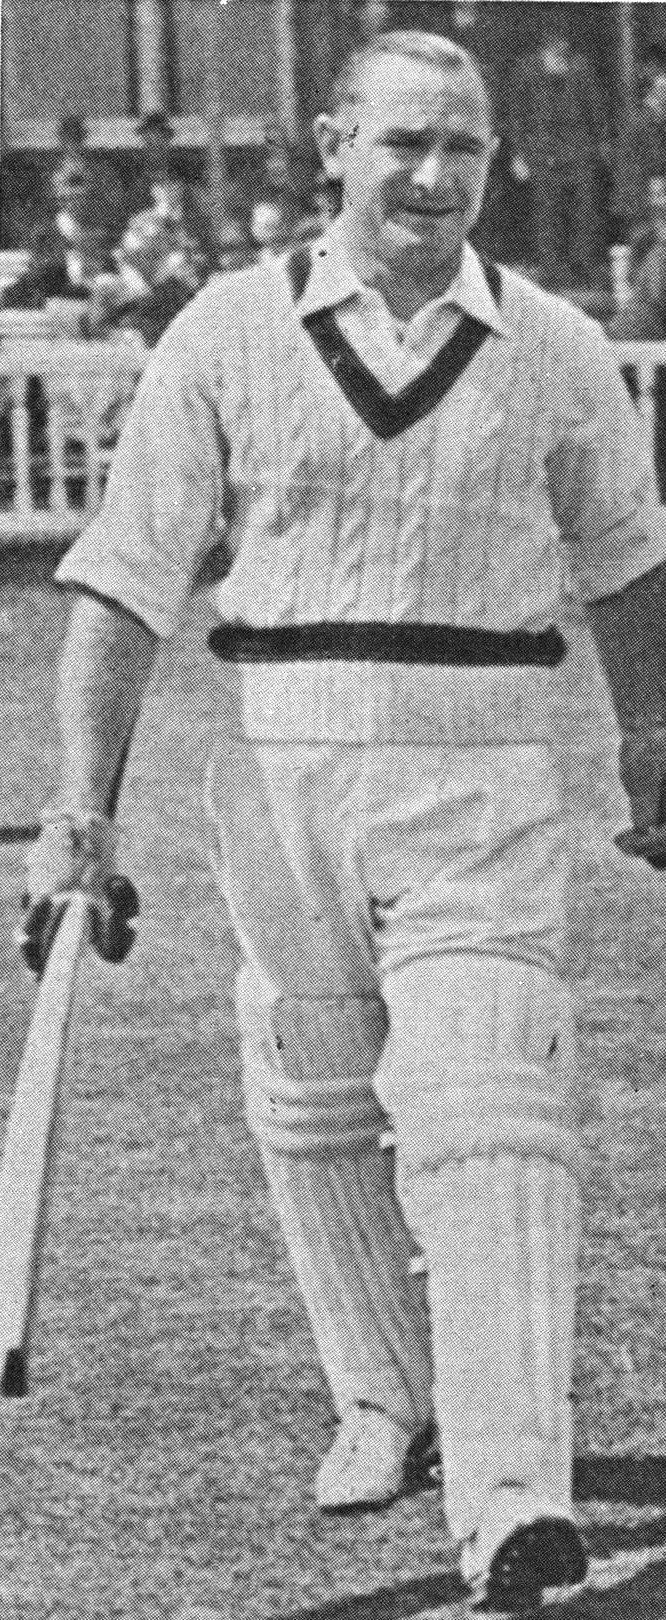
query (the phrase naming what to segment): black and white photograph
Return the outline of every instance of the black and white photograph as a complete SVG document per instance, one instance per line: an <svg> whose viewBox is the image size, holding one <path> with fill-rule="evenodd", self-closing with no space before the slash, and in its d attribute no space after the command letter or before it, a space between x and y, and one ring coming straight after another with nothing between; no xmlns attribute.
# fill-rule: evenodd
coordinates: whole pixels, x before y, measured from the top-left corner
<svg viewBox="0 0 666 1620"><path fill-rule="evenodd" d="M660 1620L666 1612L666 4L612 0L0 0L0 1614L6 1620Z"/></svg>

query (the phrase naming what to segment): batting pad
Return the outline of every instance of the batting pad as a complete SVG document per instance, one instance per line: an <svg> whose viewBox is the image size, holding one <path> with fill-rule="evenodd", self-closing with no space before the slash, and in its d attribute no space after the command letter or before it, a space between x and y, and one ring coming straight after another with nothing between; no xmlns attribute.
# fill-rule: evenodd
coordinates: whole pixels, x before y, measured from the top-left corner
<svg viewBox="0 0 666 1620"><path fill-rule="evenodd" d="M522 1484L569 1510L571 1491L571 1423L570 1394L579 1222L577 1184L578 1147L567 1104L573 1044L568 999L561 983L523 963L493 958L442 958L413 964L386 984L386 997L396 1016L377 1082L380 1098L394 1115L401 1201L411 1227L419 1236L427 1260L438 1422L440 1426L448 1519L454 1534L464 1538L475 1530L487 1492L500 1483Z"/></svg>
<svg viewBox="0 0 666 1620"><path fill-rule="evenodd" d="M520 1483L570 1513L572 1453L570 1392L579 1228L577 1188L563 1167L545 1160L499 1155L445 1166L434 1176L425 1176L419 1191L419 1211L428 1263L436 1390L449 1525L456 1536L465 1537L476 1528L487 1492L504 1482Z"/></svg>
<svg viewBox="0 0 666 1620"><path fill-rule="evenodd" d="M265 1170L293 1268L302 1293L318 1352L339 1416L354 1403L367 1401L384 1409L397 1422L415 1434L431 1418L433 1405L429 1320L422 1282L410 1274L409 1263L413 1247L394 1193L390 1159L377 1146L325 1156L290 1155L263 1148Z"/></svg>
<svg viewBox="0 0 666 1620"><path fill-rule="evenodd" d="M239 976L236 990L237 1012L242 1044L246 1109L250 1125L262 1144L288 1154L328 1152L337 1148L355 1150L365 1144L376 1144L387 1122L368 1077L375 1068L384 1043L387 1024L384 1006L378 996L320 996L313 999L278 996L256 968L246 966Z"/></svg>
<svg viewBox="0 0 666 1620"><path fill-rule="evenodd" d="M386 1018L381 1002L370 999L270 1000L268 986L253 969L246 967L239 986L238 1005L242 1035L246 1105L249 1122L261 1148L266 1175L322 1363L339 1415L359 1400L376 1404L414 1433L433 1415L428 1316L423 1283L409 1272L414 1247L395 1194L392 1160L379 1149L379 1137L387 1122L367 1077L385 1041Z"/></svg>
<svg viewBox="0 0 666 1620"><path fill-rule="evenodd" d="M463 1160L471 1154L505 1151L561 1162L575 1177L582 1170L583 1156L576 1129L571 1097L575 1044L568 989L557 977L524 962L495 956L444 954L414 961L387 975L383 987L390 1014L391 1030L374 1083L379 1101L395 1122L401 1149L402 1176L408 1179L412 1165L417 1173L452 1158Z"/></svg>

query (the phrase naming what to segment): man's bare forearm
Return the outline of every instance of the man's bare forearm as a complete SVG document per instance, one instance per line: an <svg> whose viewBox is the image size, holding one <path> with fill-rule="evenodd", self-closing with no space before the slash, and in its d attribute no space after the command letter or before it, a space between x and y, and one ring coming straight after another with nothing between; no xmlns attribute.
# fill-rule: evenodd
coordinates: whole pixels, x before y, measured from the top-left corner
<svg viewBox="0 0 666 1620"><path fill-rule="evenodd" d="M61 786L62 801L73 810L106 812L129 738L140 710L155 658L157 639L144 624L120 608L89 594L82 594L75 599L61 664L58 691L58 709L63 747Z"/></svg>

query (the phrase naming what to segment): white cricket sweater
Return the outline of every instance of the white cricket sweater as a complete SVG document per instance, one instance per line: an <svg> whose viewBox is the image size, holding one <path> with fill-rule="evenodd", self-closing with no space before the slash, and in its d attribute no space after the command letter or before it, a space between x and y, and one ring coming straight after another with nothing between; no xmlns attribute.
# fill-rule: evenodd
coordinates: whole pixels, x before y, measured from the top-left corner
<svg viewBox="0 0 666 1620"><path fill-rule="evenodd" d="M502 270L501 322L427 412L387 439L377 436L344 392L301 321L286 276L278 263L214 279L170 328L147 368L118 450L103 509L60 566L59 580L84 584L128 607L161 637L172 633L201 555L224 533L232 567L214 596L219 616L260 626L350 619L540 629L556 615L566 571L583 598L610 594L665 558L666 529L633 410L609 346L597 328L576 310ZM546 670L420 670L334 664L249 667L243 673L244 728L252 737L419 740L523 740L543 733L542 704L551 677Z"/></svg>

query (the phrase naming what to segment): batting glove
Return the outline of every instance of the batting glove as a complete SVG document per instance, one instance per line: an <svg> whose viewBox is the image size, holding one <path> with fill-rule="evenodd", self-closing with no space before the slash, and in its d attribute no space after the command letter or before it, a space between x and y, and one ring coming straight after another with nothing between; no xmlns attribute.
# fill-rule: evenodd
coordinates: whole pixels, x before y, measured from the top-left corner
<svg viewBox="0 0 666 1620"><path fill-rule="evenodd" d="M115 869L116 829L108 818L100 814L69 813L56 805L48 808L43 817L41 833L31 852L28 862L28 892L23 896L24 921L20 939L21 949L30 970L41 976L72 890L78 889L88 893L91 899L89 922L91 942L104 960L114 963L124 960L132 946L139 905L135 889L128 879L118 876Z"/></svg>
<svg viewBox="0 0 666 1620"><path fill-rule="evenodd" d="M620 779L630 801L633 826L616 836L615 843L624 854L643 859L658 871L666 870L666 727L624 734L620 747L619 764Z"/></svg>

